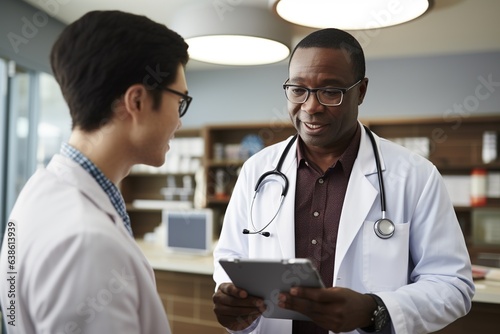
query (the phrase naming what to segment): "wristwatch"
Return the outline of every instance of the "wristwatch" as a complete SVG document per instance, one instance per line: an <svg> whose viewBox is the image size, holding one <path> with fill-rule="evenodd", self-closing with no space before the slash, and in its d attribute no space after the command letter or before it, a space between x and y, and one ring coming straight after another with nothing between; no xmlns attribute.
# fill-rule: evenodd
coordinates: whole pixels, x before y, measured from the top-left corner
<svg viewBox="0 0 500 334"><path fill-rule="evenodd" d="M368 327L362 329L367 332L379 332L387 326L390 322L390 316L388 311L386 307L381 298L376 295L372 294L366 294L373 298L376 302L377 306L372 315L371 322L372 320L372 325Z"/></svg>

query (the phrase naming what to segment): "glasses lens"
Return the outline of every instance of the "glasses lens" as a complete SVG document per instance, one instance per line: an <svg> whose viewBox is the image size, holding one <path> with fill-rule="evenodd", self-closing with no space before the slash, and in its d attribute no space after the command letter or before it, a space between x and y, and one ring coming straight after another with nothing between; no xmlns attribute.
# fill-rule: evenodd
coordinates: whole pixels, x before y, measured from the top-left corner
<svg viewBox="0 0 500 334"><path fill-rule="evenodd" d="M319 100L322 104L329 105L333 106L340 105L342 101L343 95L342 91L335 89L321 89L317 91L317 95L319 99Z"/></svg>
<svg viewBox="0 0 500 334"><path fill-rule="evenodd" d="M185 113L187 110L187 101L185 99L181 99L179 106L179 114L181 118Z"/></svg>
<svg viewBox="0 0 500 334"><path fill-rule="evenodd" d="M308 90L302 87L294 86L286 86L285 92L288 99L290 101L294 103L301 103L305 102L308 96Z"/></svg>

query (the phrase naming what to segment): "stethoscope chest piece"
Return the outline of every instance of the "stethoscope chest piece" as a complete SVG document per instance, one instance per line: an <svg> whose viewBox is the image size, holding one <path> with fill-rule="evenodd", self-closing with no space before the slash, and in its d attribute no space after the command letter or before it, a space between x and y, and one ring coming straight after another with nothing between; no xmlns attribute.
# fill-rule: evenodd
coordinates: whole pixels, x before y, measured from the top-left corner
<svg viewBox="0 0 500 334"><path fill-rule="evenodd" d="M383 239L387 239L393 236L394 235L395 227L394 223L389 219L383 218L378 220L377 220L374 225L374 230L376 235L381 238Z"/></svg>

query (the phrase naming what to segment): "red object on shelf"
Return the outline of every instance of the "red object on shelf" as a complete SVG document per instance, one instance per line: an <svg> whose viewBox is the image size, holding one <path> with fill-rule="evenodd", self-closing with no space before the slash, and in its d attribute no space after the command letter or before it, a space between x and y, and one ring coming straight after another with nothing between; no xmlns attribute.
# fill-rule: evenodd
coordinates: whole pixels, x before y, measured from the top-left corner
<svg viewBox="0 0 500 334"><path fill-rule="evenodd" d="M487 202L487 170L480 168L474 168L471 173L471 206L476 207L485 206Z"/></svg>

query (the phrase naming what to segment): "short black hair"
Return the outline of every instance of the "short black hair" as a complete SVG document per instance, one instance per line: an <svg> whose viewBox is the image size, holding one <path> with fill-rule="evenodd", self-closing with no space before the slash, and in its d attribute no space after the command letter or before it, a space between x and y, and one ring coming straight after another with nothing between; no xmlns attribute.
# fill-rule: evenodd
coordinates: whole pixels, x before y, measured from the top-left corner
<svg viewBox="0 0 500 334"><path fill-rule="evenodd" d="M154 100L154 108L161 102L161 88L172 83L176 80L178 65L186 66L188 59L188 45L180 35L161 24L154 22L146 17L118 11L91 11L65 28L53 46L50 57L52 70L70 110L73 128L77 127L88 132L98 129L112 118L113 102L122 96L131 85L141 83L146 85Z"/></svg>
<svg viewBox="0 0 500 334"><path fill-rule="evenodd" d="M350 34L345 31L333 28L324 29L315 31L305 37L296 45L291 54L290 63L296 50L300 48L314 48L312 47L324 48L339 49L345 51L350 58L349 61L352 61L354 73L357 80L364 78L365 76L366 69L364 53L362 48L358 41Z"/></svg>

